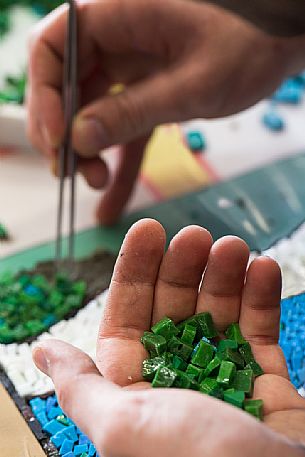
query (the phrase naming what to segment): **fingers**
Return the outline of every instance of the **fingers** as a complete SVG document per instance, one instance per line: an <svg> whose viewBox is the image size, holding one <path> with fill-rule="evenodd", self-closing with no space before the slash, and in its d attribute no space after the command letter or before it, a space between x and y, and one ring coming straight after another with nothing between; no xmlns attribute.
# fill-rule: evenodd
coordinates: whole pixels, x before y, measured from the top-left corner
<svg viewBox="0 0 305 457"><path fill-rule="evenodd" d="M172 318L175 322L179 322L194 314L197 300L199 287L212 244L212 238L209 232L202 228L197 226L190 226L183 229L173 238L165 255L162 261L156 286L154 302L153 319L154 323L166 316Z"/></svg>
<svg viewBox="0 0 305 457"><path fill-rule="evenodd" d="M163 426L160 432L156 418L156 414L164 402L156 402L155 407L145 392L127 392L113 385L102 377L89 357L71 345L55 340L41 342L32 354L37 367L52 378L55 388L59 403L66 414L94 443L99 455L109 456L120 455L132 455L136 457L143 455L143 449L150 449L152 445L160 451L166 442L166 435L167 415L163 420ZM156 453L152 450L145 454L153 457ZM163 413L168 413L169 409L165 405Z"/></svg>
<svg viewBox="0 0 305 457"><path fill-rule="evenodd" d="M45 147L57 149L62 142L64 131L64 124L61 95L62 91L63 69L63 61L67 20L67 5L63 5L40 21L33 33L30 41L29 64L29 85L28 102L29 122L33 119L39 119L43 127ZM82 10L84 9L84 5L78 5L79 15L79 44L78 48L79 66L79 77L80 81L88 76L92 71L95 65L95 46L91 37L92 36L88 29L88 24L82 20L83 18ZM34 141L35 132L31 132L30 139Z"/></svg>
<svg viewBox="0 0 305 457"><path fill-rule="evenodd" d="M193 104L185 101L185 93L189 94L190 101L201 85L202 66L197 57L190 59L190 52L193 48L194 24L200 30L196 12L201 9L194 3L187 6L180 2L132 1L119 0L114 2L104 2L96 1L79 3L79 82L82 93L86 81L95 71L98 64L102 68L101 79L107 80L107 87L98 94L94 89L94 101L83 103L90 103L81 110L75 121L73 132L74 147L82 157L95 157L101 150L112 145L129 142L136 138L147 134L157 125L164 122L188 119L194 114ZM61 104L62 73L67 12L66 6L57 10L40 24L32 39L29 68L30 79L29 108L30 117L41 119L46 138L52 148L58 147L62 140L64 122ZM107 95L109 88L113 82L128 83L126 90L115 96ZM121 67L121 74L117 74L119 68L118 61L128 60L131 65ZM186 32L190 33L190 40L185 40Z"/></svg>
<svg viewBox="0 0 305 457"><path fill-rule="evenodd" d="M156 390L130 391L123 390L106 381L98 372L91 359L73 346L54 340L41 342L34 352L34 361L39 368L51 377L54 383L59 402L65 412L94 443L100 456L130 456L139 457L144 455L147 457L177 455L185 457L189 454L191 442L192 455L203 455L207 446L206 440L198 439L200 424L205 429L207 436L214 436L220 422L236 424L227 434L226 440L234 432L234 428L249 424L255 425L254 420L236 409L209 397L190 391L160 389ZM214 454L215 443L208 443Z"/></svg>
<svg viewBox="0 0 305 457"><path fill-rule="evenodd" d="M120 385L127 385L142 380L141 372L142 362L147 355L140 341L144 331L150 329L155 282L157 278L159 268L163 255L165 243L165 233L163 227L154 220L144 219L133 226L127 234L118 257L110 287L105 313L101 323L97 348L97 364L104 376Z"/></svg>
<svg viewBox="0 0 305 457"><path fill-rule="evenodd" d="M97 444L99 440L104 427L106 429L107 416L111 414L113 403L115 403L116 395L120 395L120 390L114 385L103 379L93 362L90 358L81 351L66 343L55 340L51 340L40 343L34 350L33 355L34 361L39 369L52 378L59 402L64 411L91 440Z"/></svg>
<svg viewBox="0 0 305 457"><path fill-rule="evenodd" d="M276 374L287 377L287 369L284 356L278 345L280 314L281 284L281 275L280 268L274 260L266 257L260 257L252 262L249 268L243 293L240 317L240 322L241 330L244 336L250 343L255 357L266 373Z"/></svg>
<svg viewBox="0 0 305 457"><path fill-rule="evenodd" d="M122 212L132 193L141 165L148 138L144 137L136 140L124 146L121 146L119 152L119 160L115 171L111 181L102 198L97 208L96 215L98 222L104 225L111 225L118 219Z"/></svg>
<svg viewBox="0 0 305 457"><path fill-rule="evenodd" d="M153 419L152 411L147 411L145 404L145 397L142 401L141 394L145 396L145 392L130 392L124 391L103 378L90 358L81 351L66 343L55 340L41 342L34 350L33 355L34 361L39 369L52 378L55 388L59 403L63 410L90 439L95 445L99 455L111 456L116 455L125 455L126 449L131 450L133 456L142 455L138 448L138 430L142 427L141 420L144 413ZM147 439L145 435L143 439L145 446Z"/></svg>
<svg viewBox="0 0 305 457"><path fill-rule="evenodd" d="M88 185L95 189L102 189L107 182L108 178L108 171L107 166L105 162L99 158L85 159L78 157L77 164L77 171L81 173L87 181ZM58 158L55 156L51 158L51 171L55 177L60 177L59 162Z"/></svg>
<svg viewBox="0 0 305 457"><path fill-rule="evenodd" d="M225 330L231 322L238 322L242 292L249 254L249 249L245 242L238 238L229 236L221 239L214 244L211 250L206 271L198 298L196 313L208 311L212 314L216 327L221 331Z"/></svg>
<svg viewBox="0 0 305 457"><path fill-rule="evenodd" d="M107 95L95 101L79 112L75 120L73 130L73 143L78 152L85 157L92 157L99 151L112 145L129 142L138 137L145 135L158 125L163 123L181 121L189 118L191 113L186 110L184 92L180 88L190 84L190 78L195 76L188 74L195 72L194 68L190 69L187 65L183 68L168 68L155 74L128 87L118 95Z"/></svg>
<svg viewBox="0 0 305 457"><path fill-rule="evenodd" d="M268 415L276 411L281 411L281 412L294 409L301 409L305 410L305 399L299 395L293 384L289 380L277 375L264 375L257 378L254 385L254 390L253 397L258 399L263 398L264 400L264 416Z"/></svg>
<svg viewBox="0 0 305 457"><path fill-rule="evenodd" d="M269 258L265 257L260 257L252 262L249 268L243 293L242 306L240 320L244 335L248 339L257 344L277 344L279 335L280 302L281 294L281 275L279 267L276 262Z"/></svg>
<svg viewBox="0 0 305 457"><path fill-rule="evenodd" d="M64 120L61 97L62 73L62 62L59 57L44 39L40 37L35 39L31 47L29 62L29 80L27 97L28 117L28 122L39 122L42 127L43 134L44 148L58 148L62 141L64 132ZM33 137L35 132L30 135L31 140L34 141Z"/></svg>
<svg viewBox="0 0 305 457"><path fill-rule="evenodd" d="M267 416L264 421L266 425L273 430L291 440L295 443L295 449L299 451L299 457L304 457L305 441L304 433L305 413L305 408L292 410L292 409L281 411L277 411Z"/></svg>
<svg viewBox="0 0 305 457"><path fill-rule="evenodd" d="M107 183L109 177L106 163L98 157L90 159L85 159L79 158L77 166L78 171L83 175L87 182L89 186L95 189L102 189Z"/></svg>

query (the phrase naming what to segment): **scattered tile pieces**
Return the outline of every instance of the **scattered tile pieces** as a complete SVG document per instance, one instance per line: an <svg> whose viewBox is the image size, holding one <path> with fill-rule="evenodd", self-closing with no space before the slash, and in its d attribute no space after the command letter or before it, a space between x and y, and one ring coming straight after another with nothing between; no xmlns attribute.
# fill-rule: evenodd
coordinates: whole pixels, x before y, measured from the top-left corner
<svg viewBox="0 0 305 457"><path fill-rule="evenodd" d="M203 152L206 148L207 147L206 143L206 139L203 134L200 131L194 130L190 131L186 134L186 140L187 144L191 151L196 152Z"/></svg>
<svg viewBox="0 0 305 457"><path fill-rule="evenodd" d="M277 109L279 105L298 105L302 103L304 97L305 91L305 72L290 78L286 79L274 93L271 97L270 104L268 110L264 113L262 118L262 122L266 128L274 132L279 132L285 129L285 121L279 113Z"/></svg>
<svg viewBox="0 0 305 457"><path fill-rule="evenodd" d="M285 126L284 120L283 119L274 109L270 109L269 111L265 113L262 119L262 121L266 128L270 130L275 132L279 132L283 130Z"/></svg>
<svg viewBox="0 0 305 457"><path fill-rule="evenodd" d="M4 225L0 223L0 241L5 241L9 239L9 235L7 230L5 226Z"/></svg>

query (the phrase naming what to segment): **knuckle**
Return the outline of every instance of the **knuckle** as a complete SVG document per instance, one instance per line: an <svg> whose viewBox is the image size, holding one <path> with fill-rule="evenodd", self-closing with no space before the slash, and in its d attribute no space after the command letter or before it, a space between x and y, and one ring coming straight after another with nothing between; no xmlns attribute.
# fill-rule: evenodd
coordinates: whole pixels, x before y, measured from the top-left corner
<svg viewBox="0 0 305 457"><path fill-rule="evenodd" d="M145 117L143 112L141 108L141 104L137 102L136 98L127 91L123 92L117 96L114 96L113 111L113 118L118 119L121 125L122 133L123 131L127 138L130 132L136 134L141 126L143 126ZM115 121L110 128L111 129L110 134L115 135L117 131L117 124Z"/></svg>

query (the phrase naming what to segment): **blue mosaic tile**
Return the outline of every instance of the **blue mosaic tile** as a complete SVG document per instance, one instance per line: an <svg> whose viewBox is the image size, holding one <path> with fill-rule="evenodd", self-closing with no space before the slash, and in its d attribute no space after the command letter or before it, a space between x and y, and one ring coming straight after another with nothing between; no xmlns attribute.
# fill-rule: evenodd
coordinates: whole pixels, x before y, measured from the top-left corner
<svg viewBox="0 0 305 457"><path fill-rule="evenodd" d="M277 111L277 105L300 105L304 99L305 89L305 72L300 74L284 80L277 90L272 94L270 101L270 105L265 112L262 117L262 122L266 128L272 131L277 132L282 131L285 127L285 121Z"/></svg>
<svg viewBox="0 0 305 457"><path fill-rule="evenodd" d="M43 430L48 433L52 442L58 450L61 457L99 457L94 446L89 439L62 411L58 404L56 396L52 395L45 399L37 397L29 401L34 414L41 425ZM281 307L280 337L279 343L284 353L287 363L290 377L292 382L297 389L305 386L305 293L304 293L281 300Z"/></svg>
<svg viewBox="0 0 305 457"><path fill-rule="evenodd" d="M56 396L52 395L46 399L42 399L39 397L32 399L29 403L35 416L40 423L43 430L49 434L51 442L53 443L58 450L61 457L99 457L94 446L89 439L63 412L58 404Z"/></svg>
<svg viewBox="0 0 305 457"><path fill-rule="evenodd" d="M203 134L199 131L195 130L192 130L186 134L186 142L191 151L196 152L202 152L206 149L207 145L206 143L206 139Z"/></svg>
<svg viewBox="0 0 305 457"><path fill-rule="evenodd" d="M291 380L295 387L299 389L304 386L305 382L305 293L283 299L281 303L281 314L280 337L279 342L286 359Z"/></svg>

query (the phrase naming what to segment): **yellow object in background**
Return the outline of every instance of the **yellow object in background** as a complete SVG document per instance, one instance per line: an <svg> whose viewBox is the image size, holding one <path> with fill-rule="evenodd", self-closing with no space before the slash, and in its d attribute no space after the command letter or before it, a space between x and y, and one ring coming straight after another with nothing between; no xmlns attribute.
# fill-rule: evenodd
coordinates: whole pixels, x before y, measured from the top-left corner
<svg viewBox="0 0 305 457"><path fill-rule="evenodd" d="M173 125L163 126L156 129L147 147L142 168L142 174L145 181L159 198L169 198L201 188L209 184L215 179L212 175L187 147L184 142L181 131L178 125L174 124Z"/></svg>
<svg viewBox="0 0 305 457"><path fill-rule="evenodd" d="M112 85L109 90L109 94L112 95L117 95L124 91L125 90L125 86L124 85L120 83L115 83L117 84Z"/></svg>

